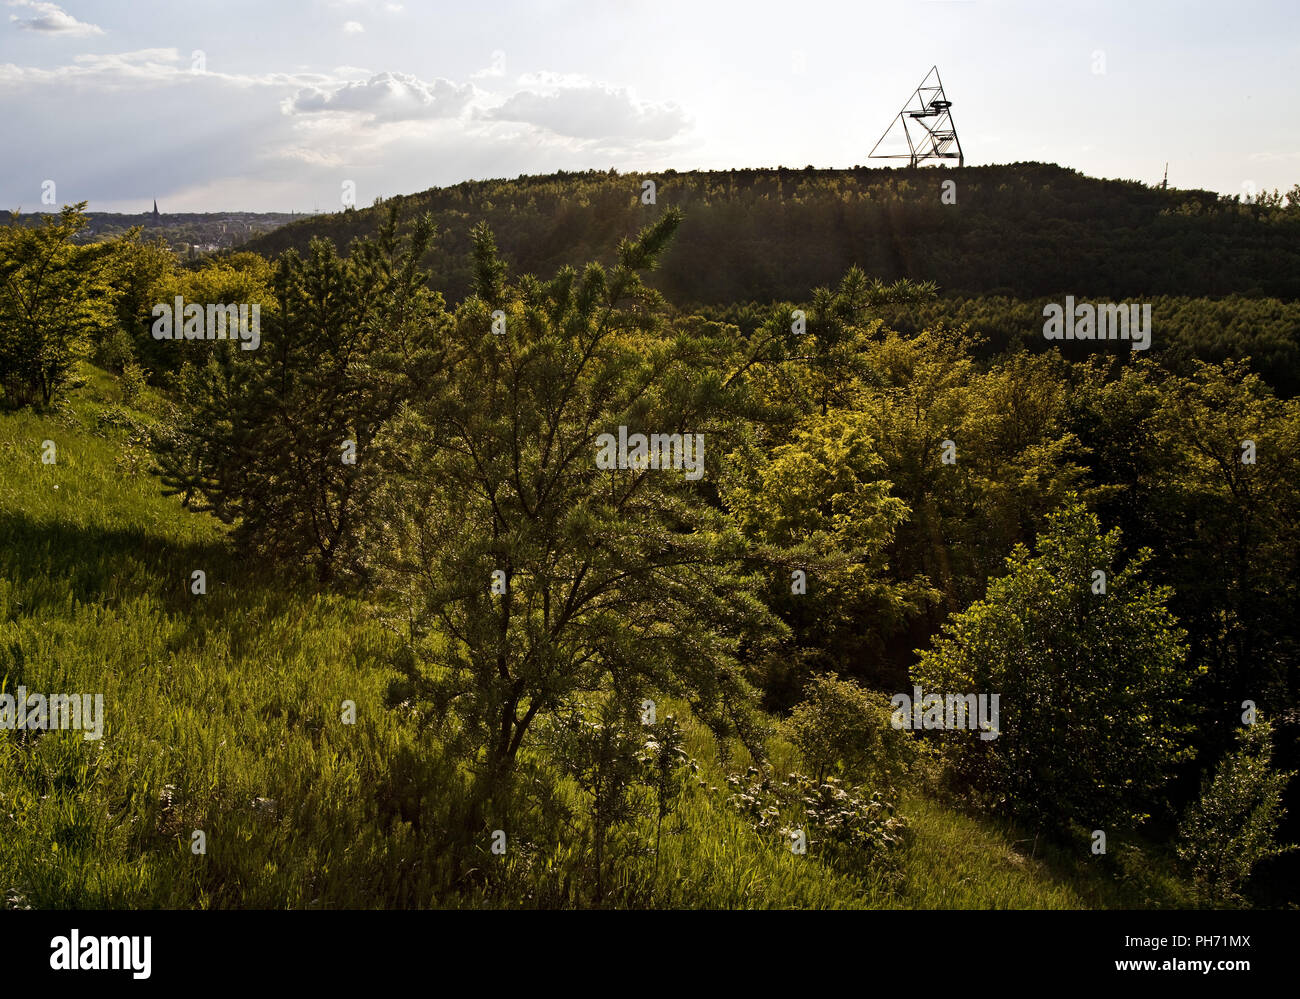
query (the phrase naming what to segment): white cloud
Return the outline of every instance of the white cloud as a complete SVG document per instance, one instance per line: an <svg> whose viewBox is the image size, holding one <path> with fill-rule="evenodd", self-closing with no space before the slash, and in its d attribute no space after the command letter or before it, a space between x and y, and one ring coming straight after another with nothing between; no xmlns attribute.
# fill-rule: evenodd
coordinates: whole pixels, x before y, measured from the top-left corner
<svg viewBox="0 0 1300 999"><path fill-rule="evenodd" d="M636 101L628 91L575 75L535 74L497 94L488 93L475 84L343 64L318 72L290 63L287 72L192 72L187 48L150 48L124 52L85 54L46 66L0 64L0 106L9 109L15 129L31 132L49 120L59 122L42 143L6 150L10 160L0 178L0 195L14 204L30 201L31 178L58 177L61 198L89 199L96 210L150 205L154 195L177 211L209 206L269 210L333 205L343 178L356 179L359 203L368 203L372 195L408 192L464 179L579 168L616 162L624 169L650 168L681 148L676 138L687 119L679 108ZM135 136L131 144L119 141L123 129ZM87 147L101 152L87 158Z"/></svg>
<svg viewBox="0 0 1300 999"><path fill-rule="evenodd" d="M348 34L357 34L364 33L365 30L363 25L359 22L350 20L344 23L342 30Z"/></svg>
<svg viewBox="0 0 1300 999"><path fill-rule="evenodd" d="M7 89L76 85L87 91L163 86L204 82L246 87L297 88L329 88L344 84L351 78L370 73L353 67L341 67L331 74L308 72L287 73L275 72L258 75L225 73L213 71L193 72L189 58L174 48L156 48L117 53L75 55L71 63L49 69L0 63L0 98Z"/></svg>
<svg viewBox="0 0 1300 999"><path fill-rule="evenodd" d="M474 94L473 85L458 85L440 77L428 83L410 74L383 72L363 81L351 81L340 86L303 88L281 103L282 112L291 115L305 115L329 112L367 116L376 121L395 121L456 117L463 111Z"/></svg>
<svg viewBox="0 0 1300 999"><path fill-rule="evenodd" d="M304 145L285 147L277 152L277 156L282 159L299 162L307 165L334 168L342 166L345 160L336 153L326 150L322 150Z"/></svg>
<svg viewBox="0 0 1300 999"><path fill-rule="evenodd" d="M164 81L188 74L188 61L182 69L180 52L173 48L157 48L121 53L75 55L72 63L49 69L8 64L0 65L0 87L47 86L87 84L92 87L110 89Z"/></svg>
<svg viewBox="0 0 1300 999"><path fill-rule="evenodd" d="M9 6L33 12L33 16L25 17L11 15L10 19L19 29L73 36L88 36L105 34L101 28L93 24L79 21L56 4L37 0L8 0Z"/></svg>
<svg viewBox="0 0 1300 999"><path fill-rule="evenodd" d="M471 79L497 78L505 76L505 53L501 50L494 50L491 54L491 62L489 66L471 74Z"/></svg>
<svg viewBox="0 0 1300 999"><path fill-rule="evenodd" d="M582 139L627 139L659 142L678 136L690 126L689 117L674 103L655 103L636 100L627 89L593 81L576 74L537 73L520 77L520 84L533 88L517 91L498 106L483 112L483 117L496 121L524 122L565 136Z"/></svg>

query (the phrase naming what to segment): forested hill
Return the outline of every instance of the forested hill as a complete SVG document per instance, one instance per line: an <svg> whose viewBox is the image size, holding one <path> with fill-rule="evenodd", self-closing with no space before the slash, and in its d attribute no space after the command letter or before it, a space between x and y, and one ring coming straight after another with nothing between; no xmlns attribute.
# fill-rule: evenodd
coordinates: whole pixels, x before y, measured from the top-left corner
<svg viewBox="0 0 1300 999"><path fill-rule="evenodd" d="M1070 294L1109 301L1164 294L1259 294L1288 299L1300 298L1300 185L1287 200L1265 196L1248 205L1201 190L1164 190L1133 181L1098 180L1054 164L1022 163L959 169L769 169L655 174L569 173L457 184L395 199L405 219L429 210L440 228L430 262L437 288L454 301L464 297L471 283L471 227L485 218L513 269L548 277L563 265L611 258L611 247L673 205L685 209L686 221L653 282L677 305L806 299L811 288L834 284L853 263L880 279L934 280L945 295L999 294L1019 298ZM329 237L342 248L354 237L374 232L386 206L377 205L303 220L251 240L245 247L273 256L292 246L302 251L313 236ZM642 204L643 180L655 180L655 206ZM955 205L941 200L945 180L955 180Z"/></svg>

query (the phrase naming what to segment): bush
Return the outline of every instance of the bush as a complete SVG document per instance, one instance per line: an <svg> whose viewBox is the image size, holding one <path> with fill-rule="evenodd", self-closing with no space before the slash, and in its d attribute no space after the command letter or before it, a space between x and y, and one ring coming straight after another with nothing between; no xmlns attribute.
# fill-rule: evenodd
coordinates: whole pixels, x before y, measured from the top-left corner
<svg viewBox="0 0 1300 999"><path fill-rule="evenodd" d="M134 351L130 335L119 326L111 330L99 343L94 352L93 357L95 363L106 370L116 373L123 373L128 365L134 361Z"/></svg>
<svg viewBox="0 0 1300 999"><path fill-rule="evenodd" d="M643 765L638 755L644 750L643 738L631 720L620 711L612 698L606 698L600 704L596 720L591 719L575 704L554 721L551 731L552 747L564 773L575 780L588 799L592 846L591 862L595 879L593 903L600 906L604 896L607 841L615 828L630 822L644 812L644 802L638 787Z"/></svg>
<svg viewBox="0 0 1300 999"><path fill-rule="evenodd" d="M638 759L643 769L643 782L651 789L656 807L656 835L655 854L657 871L661 850L663 820L673 812L686 785L687 776L698 775L699 765L690 758L685 748L683 733L674 715L670 714L648 727L648 737Z"/></svg>
<svg viewBox="0 0 1300 999"><path fill-rule="evenodd" d="M805 688L805 699L794 708L787 723L791 740L819 783L830 774L852 784L873 780L890 789L895 788L909 767L914 755L910 735L891 726L891 709L887 698L832 673L813 677Z"/></svg>
<svg viewBox="0 0 1300 999"><path fill-rule="evenodd" d="M1263 720L1243 727L1237 734L1237 747L1220 762L1212 778L1204 783L1200 799L1189 807L1179 827L1178 855L1189 867L1198 898L1209 906L1241 903L1241 890L1258 861L1295 848L1279 847L1273 839L1284 813L1280 800L1291 774L1271 769L1271 726Z"/></svg>
<svg viewBox="0 0 1300 999"><path fill-rule="evenodd" d="M128 361L122 371L121 382L122 398L125 405L134 407L140 399L142 394L147 386L143 368L133 361Z"/></svg>
<svg viewBox="0 0 1300 999"><path fill-rule="evenodd" d="M417 262L434 233L418 219L409 235L398 237L395 214L377 240L357 241L342 258L331 243L314 241L306 260L291 252L278 260L274 278L275 301L268 304L265 334L257 351L245 352L230 341L213 341L204 363L183 364L175 379L181 419L157 437L158 469L167 492L236 526L234 534L242 550L257 553L283 565L313 565L322 580L363 574L365 557L375 546L364 541L362 528L381 474L372 445L380 429L413 394L415 385L431 375L430 351L442 312L442 300L428 294Z"/></svg>
<svg viewBox="0 0 1300 999"><path fill-rule="evenodd" d="M1000 697L999 736L985 741L968 731L942 733L955 751L956 776L978 790L989 792L1009 812L1063 831L1075 820L1092 829L1108 824L1127 826L1140 822L1155 805L1166 806L1161 793L1176 763L1188 757L1185 699L1193 672L1185 666L1184 634L1167 608L1169 588L1153 586L1141 572L1151 553L1143 550L1121 568L1119 531L1102 534L1098 518L1075 498L1050 518L1035 555L1019 544L1007 560L1009 575L989 583L987 596L944 624L943 633L916 666L917 681L930 691L997 693ZM1104 590L1097 572L1105 572Z"/></svg>
<svg viewBox="0 0 1300 999"><path fill-rule="evenodd" d="M781 782L751 766L745 774L731 774L726 780L734 793L726 800L758 833L779 839L787 850L802 836L809 855L850 874L860 874L889 863L895 853L908 845L908 821L895 813L895 806L879 797L847 786L833 776L820 780L794 772Z"/></svg>
<svg viewBox="0 0 1300 999"><path fill-rule="evenodd" d="M88 226L84 202L42 219L38 225L13 224L0 227L0 390L7 406L48 405L68 387L76 362L90 354L90 343L110 331L114 321L113 306L117 293L105 279L103 248L75 246L74 239Z"/></svg>

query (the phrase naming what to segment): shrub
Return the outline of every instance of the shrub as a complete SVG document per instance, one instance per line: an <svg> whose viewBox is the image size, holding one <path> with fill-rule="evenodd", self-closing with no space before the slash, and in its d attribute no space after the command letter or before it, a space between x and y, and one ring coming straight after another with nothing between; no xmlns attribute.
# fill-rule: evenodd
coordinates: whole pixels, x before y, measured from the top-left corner
<svg viewBox="0 0 1300 999"><path fill-rule="evenodd" d="M122 398L125 405L134 407L140 399L146 387L145 373L142 367L133 361L128 361L122 371L121 382Z"/></svg>
<svg viewBox="0 0 1300 999"><path fill-rule="evenodd" d="M734 793L726 800L758 833L778 839L788 850L802 833L808 854L850 874L860 874L890 863L895 853L908 845L909 829L906 819L896 814L895 805L879 797L845 785L834 776L819 780L805 774L791 773L781 782L751 766L745 774L731 774L726 780Z"/></svg>
<svg viewBox="0 0 1300 999"><path fill-rule="evenodd" d="M684 747L684 737L674 715L669 714L648 728L649 734L639 758L643 771L643 780L653 793L656 806L656 871L659 860L663 819L672 813L685 786L688 775L698 774L698 764L690 758Z"/></svg>
<svg viewBox="0 0 1300 999"><path fill-rule="evenodd" d="M1125 566L1119 566L1120 532L1102 534L1098 518L1075 498L1050 518L1035 555L1019 544L1007 560L1009 575L990 582L986 597L951 619L931 650L923 654L916 670L919 682L930 691L994 692L1000 695L999 736L987 741L966 732L949 733L958 775L977 789L992 793L1007 811L1064 831L1073 820L1094 828L1107 823L1123 826L1140 821L1155 803L1175 764L1188 757L1185 699L1193 672L1185 666L1184 634L1166 607L1170 589L1152 585L1141 573L1151 553L1143 551ZM1098 569L1106 574L1105 591L1099 592Z"/></svg>
<svg viewBox="0 0 1300 999"><path fill-rule="evenodd" d="M66 389L77 361L89 354L92 339L106 334L114 323L113 306L117 294L104 277L104 249L95 246L79 247L73 241L88 225L84 202L42 219L38 225L0 225L0 388L8 405L20 406L38 403L48 407L56 395Z"/></svg>
<svg viewBox="0 0 1300 999"><path fill-rule="evenodd" d="M894 788L905 773L913 757L910 735L891 726L891 710L887 697L832 674L812 677L805 689L805 699L793 709L788 722L791 740L819 783L832 774L850 783L858 783L872 779L889 788Z"/></svg>
<svg viewBox="0 0 1300 999"><path fill-rule="evenodd" d="M123 373L128 365L134 360L134 351L130 335L119 326L114 328L100 341L93 354L94 363L107 370L116 373Z"/></svg>
<svg viewBox="0 0 1300 999"><path fill-rule="evenodd" d="M1288 850L1276 844L1274 836L1284 814L1280 799L1292 774L1271 769L1271 726L1263 720L1243 727L1237 734L1237 747L1218 764L1212 779L1205 780L1200 798L1189 807L1179 827L1178 855L1189 867L1198 898L1210 906L1241 903L1241 891L1257 862Z"/></svg>
<svg viewBox="0 0 1300 999"><path fill-rule="evenodd" d="M601 702L597 720L590 720L579 707L572 707L552 725L552 745L563 771L575 780L588 797L592 842L592 862L595 878L594 903L600 905L604 895L605 847L613 828L631 821L644 810L637 788L642 771L639 757L643 744L630 719L618 709L612 697Z"/></svg>
<svg viewBox="0 0 1300 999"><path fill-rule="evenodd" d="M409 234L399 237L394 213L376 240L358 240L342 258L328 241L314 241L305 260L292 252L279 259L274 278L275 301L268 304L265 335L258 349L247 353L229 341L213 341L204 363L183 364L175 381L181 412L179 421L161 430L155 442L159 471L166 491L235 525L235 537L243 550L257 553L283 565L313 565L322 580L362 574L368 550L362 528L381 474L372 446L379 431L431 372L430 352L442 313L441 299L428 293L418 261L434 234L427 220L417 220Z"/></svg>

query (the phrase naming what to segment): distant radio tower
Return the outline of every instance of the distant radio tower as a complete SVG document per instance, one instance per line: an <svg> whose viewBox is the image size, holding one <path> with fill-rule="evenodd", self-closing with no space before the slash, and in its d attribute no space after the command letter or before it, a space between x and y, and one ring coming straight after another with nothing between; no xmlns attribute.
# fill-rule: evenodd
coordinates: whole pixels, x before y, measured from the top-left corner
<svg viewBox="0 0 1300 999"><path fill-rule="evenodd" d="M1167 185L1168 163L1166 163L1164 173L1164 175L1161 186L1162 189L1167 189Z"/></svg>
<svg viewBox="0 0 1300 999"><path fill-rule="evenodd" d="M937 67L934 65L870 153L868 158L908 158L912 168L929 159L957 159L959 167L964 166L964 157L950 113L952 102L946 99ZM900 124L908 152L877 152L892 132L896 132Z"/></svg>

